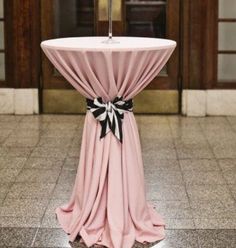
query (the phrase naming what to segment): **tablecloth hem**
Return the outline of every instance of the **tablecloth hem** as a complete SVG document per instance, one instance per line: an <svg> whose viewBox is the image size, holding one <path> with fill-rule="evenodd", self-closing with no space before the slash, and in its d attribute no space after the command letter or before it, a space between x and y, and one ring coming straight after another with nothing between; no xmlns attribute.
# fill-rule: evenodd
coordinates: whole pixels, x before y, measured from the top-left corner
<svg viewBox="0 0 236 248"><path fill-rule="evenodd" d="M110 239L110 235L107 234L105 228L98 233L94 235L89 235L86 231L84 225L81 228L77 233L73 232L69 233L68 229L69 225L70 215L69 214L73 211L64 212L59 206L55 211L59 224L64 231L68 236L70 242L73 243L76 239L80 239L80 242L84 243L88 248L96 244L101 245L108 248L132 248L136 241L142 244L149 244L157 242L165 239L165 224L159 214L153 209L151 204L149 202L149 206L147 209L149 212L153 225L153 230L145 235L138 235L143 232L141 230L137 230L133 224L133 228L135 229L135 233L131 233L125 234L121 237L122 242L119 246L113 245ZM109 227L110 232L112 230L114 236L114 231ZM159 223L157 223L157 219L159 219ZM68 214L67 218L64 217ZM147 230L143 231L147 232Z"/></svg>

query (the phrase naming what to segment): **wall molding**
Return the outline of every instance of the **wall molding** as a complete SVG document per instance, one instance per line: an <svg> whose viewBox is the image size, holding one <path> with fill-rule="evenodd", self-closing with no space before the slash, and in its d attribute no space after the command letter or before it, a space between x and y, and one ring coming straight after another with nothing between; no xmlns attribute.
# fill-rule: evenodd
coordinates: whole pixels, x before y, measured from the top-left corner
<svg viewBox="0 0 236 248"><path fill-rule="evenodd" d="M225 116L236 116L236 90L230 89L232 90L216 90L183 90L182 99L182 114L188 116Z"/></svg>
<svg viewBox="0 0 236 248"><path fill-rule="evenodd" d="M39 114L39 104L38 89L22 89L4 88L0 88L0 114L9 114L26 115Z"/></svg>
<svg viewBox="0 0 236 248"><path fill-rule="evenodd" d="M178 114L179 111L178 106L179 99L179 95L177 90L144 90L134 97L134 113L142 113L153 114L157 113L164 114ZM79 92L74 90L58 89L44 89L42 93L43 97L43 113L52 114L52 113L59 114L80 114L86 112L86 106L85 99Z"/></svg>

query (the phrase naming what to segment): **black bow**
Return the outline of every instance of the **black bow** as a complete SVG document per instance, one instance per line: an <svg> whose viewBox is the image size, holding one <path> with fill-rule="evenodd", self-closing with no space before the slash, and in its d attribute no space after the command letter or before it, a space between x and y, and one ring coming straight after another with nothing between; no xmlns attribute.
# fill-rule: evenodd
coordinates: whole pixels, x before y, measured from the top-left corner
<svg viewBox="0 0 236 248"><path fill-rule="evenodd" d="M121 100L124 98L120 97L116 97L113 101L109 101L106 103L103 102L101 97L98 97L93 100L89 99L86 99L87 103L87 109L91 111L94 116L100 123L102 127L100 138L102 138L111 130L112 132L120 141L122 144L122 121L124 117L124 112L128 112L127 111L131 112L133 109L133 103L132 99L125 101Z"/></svg>

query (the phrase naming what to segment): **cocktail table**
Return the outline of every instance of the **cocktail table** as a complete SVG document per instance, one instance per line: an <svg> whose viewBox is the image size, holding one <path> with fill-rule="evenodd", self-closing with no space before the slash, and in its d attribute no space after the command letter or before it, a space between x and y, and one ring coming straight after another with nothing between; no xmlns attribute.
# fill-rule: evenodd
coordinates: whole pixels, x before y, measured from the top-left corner
<svg viewBox="0 0 236 248"><path fill-rule="evenodd" d="M70 84L86 98L87 108L83 132L78 169L70 200L62 206L58 206L55 210L59 223L72 242L78 238L89 247L94 244L98 244L111 248L131 248L136 241L143 243L148 242L154 242L165 238L165 224L161 216L156 212L151 203L147 201L146 197L142 155L138 130L133 111L133 97L143 90L158 74L170 57L176 46L176 42L164 39L129 37L114 37L120 43L108 44L102 43L107 37L82 37L80 38L67 38L48 40L41 43L41 47L51 62Z"/></svg>

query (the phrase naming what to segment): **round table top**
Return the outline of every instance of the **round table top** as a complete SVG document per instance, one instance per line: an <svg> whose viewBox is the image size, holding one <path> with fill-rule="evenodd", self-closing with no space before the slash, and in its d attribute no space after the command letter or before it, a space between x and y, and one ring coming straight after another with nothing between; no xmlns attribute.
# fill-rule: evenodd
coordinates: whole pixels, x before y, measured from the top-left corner
<svg viewBox="0 0 236 248"><path fill-rule="evenodd" d="M109 43L109 44L102 42L107 40L108 38L104 36L102 37L94 36L89 37L64 38L53 39L44 41L41 44L42 48L54 49L59 50L86 50L92 51L97 50L101 51L102 50L106 51L113 50L123 51L128 50L160 50L164 49L173 48L176 46L176 42L172 40L155 38L133 37L119 37L117 36L112 38L118 43Z"/></svg>

